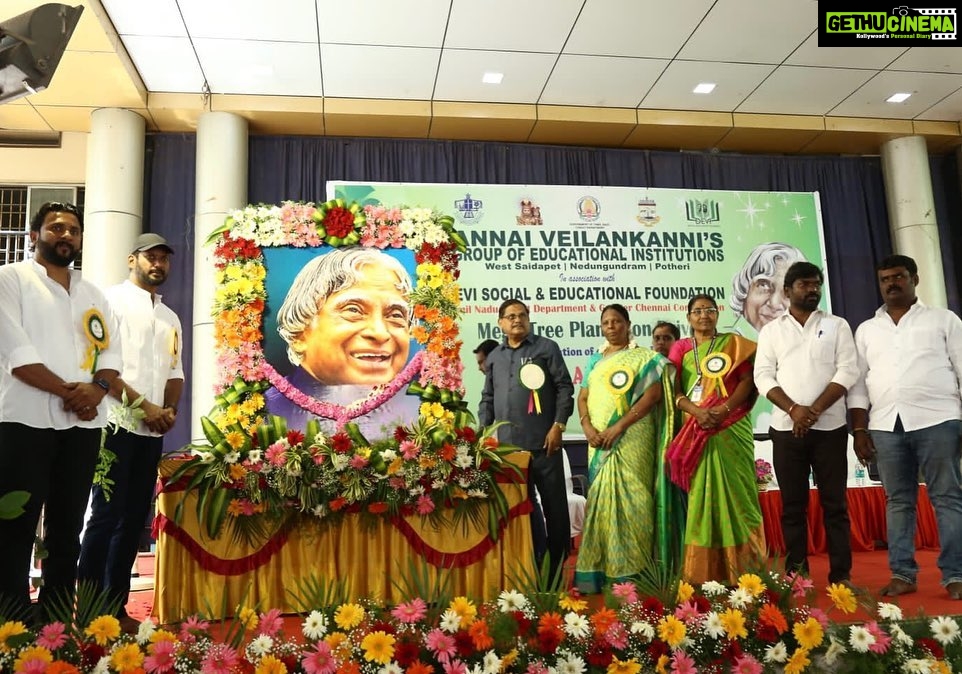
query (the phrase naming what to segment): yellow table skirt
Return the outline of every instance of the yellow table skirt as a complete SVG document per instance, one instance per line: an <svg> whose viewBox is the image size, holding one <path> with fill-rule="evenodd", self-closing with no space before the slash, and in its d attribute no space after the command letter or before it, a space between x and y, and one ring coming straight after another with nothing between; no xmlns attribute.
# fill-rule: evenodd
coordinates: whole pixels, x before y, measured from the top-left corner
<svg viewBox="0 0 962 674"><path fill-rule="evenodd" d="M352 598L371 597L395 603L406 599L394 584L405 586L403 578L415 567L420 575L426 567L432 583L437 576L439 562L449 567L440 571L449 576L454 593L482 600L493 598L515 580L534 573L534 565L526 485L500 484L511 513L498 541L491 541L486 528L450 526L437 530L417 516L404 517L396 525L386 518L372 524L362 523L357 515L347 515L338 523L321 526L306 524L256 547L232 540L228 533L215 540L203 534L195 515L196 492L188 495L180 525L173 523L173 511L184 496L184 491L162 492L158 497L155 615L165 624L198 612L214 618L232 615L238 605L295 612L300 608L288 594L296 591L298 579L345 580ZM178 460L166 459L159 465L162 479L177 469ZM518 452L510 460L526 471L529 456Z"/></svg>

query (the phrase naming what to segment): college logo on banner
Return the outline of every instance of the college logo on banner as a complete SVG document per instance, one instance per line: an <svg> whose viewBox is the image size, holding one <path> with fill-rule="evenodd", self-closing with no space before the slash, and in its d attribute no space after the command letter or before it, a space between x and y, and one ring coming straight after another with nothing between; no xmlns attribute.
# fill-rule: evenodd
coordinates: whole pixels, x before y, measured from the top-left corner
<svg viewBox="0 0 962 674"><path fill-rule="evenodd" d="M454 200L454 206L457 213L457 220L463 224L469 225L479 222L483 216L483 202L478 199L473 199L470 193L466 193L463 199Z"/></svg>
<svg viewBox="0 0 962 674"><path fill-rule="evenodd" d="M718 201L707 199L703 200L689 199L685 201L686 215L686 219L689 221L699 225L706 225L718 222L720 218L719 213L720 211Z"/></svg>

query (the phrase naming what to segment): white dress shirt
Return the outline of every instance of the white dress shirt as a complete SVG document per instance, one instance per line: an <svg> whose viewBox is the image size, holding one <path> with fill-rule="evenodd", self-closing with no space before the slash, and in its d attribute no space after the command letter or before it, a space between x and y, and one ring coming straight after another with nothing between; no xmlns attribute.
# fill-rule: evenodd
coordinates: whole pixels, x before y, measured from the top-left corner
<svg viewBox="0 0 962 674"><path fill-rule="evenodd" d="M182 364L183 338L180 320L170 308L163 304L161 295L155 294L152 301L151 294L128 280L120 284L106 288L105 294L118 321L123 345L123 365L121 376L126 383L145 396L147 401L163 406L165 389L168 379L185 379ZM161 434L150 432L142 421L134 432L140 435L157 436Z"/></svg>
<svg viewBox="0 0 962 674"><path fill-rule="evenodd" d="M779 387L798 405L811 405L831 382L849 390L858 380L857 353L851 329L845 319L817 310L810 314L803 327L789 312L765 325L759 333L754 368L754 379L760 395L766 396L774 387ZM844 395L820 414L818 421L810 428L817 430L834 430L846 424L846 408ZM771 428L781 431L791 431L794 425L789 415L776 406L772 411Z"/></svg>
<svg viewBox="0 0 962 674"><path fill-rule="evenodd" d="M12 374L13 369L30 364L42 364L66 382L92 382L93 374L87 361L91 344L85 331L87 312L95 309L103 316L109 344L96 359L96 369L121 370L122 362L120 338L113 315L103 294L97 287L81 278L80 272L71 270L69 291L48 276L45 268L33 259L0 266L0 421L20 423L31 427L61 430L73 427L96 428L105 426L108 406L107 395L98 408L98 416L90 421L82 421L72 412L64 410L62 398L24 383Z"/></svg>
<svg viewBox="0 0 962 674"><path fill-rule="evenodd" d="M847 397L849 407L870 410L869 428L873 430L892 431L899 417L906 432L926 428L946 421L962 419L962 399L959 392L962 379L962 320L950 310L926 306L920 299L895 324L884 306L857 328L855 337L859 360L860 380Z"/></svg>

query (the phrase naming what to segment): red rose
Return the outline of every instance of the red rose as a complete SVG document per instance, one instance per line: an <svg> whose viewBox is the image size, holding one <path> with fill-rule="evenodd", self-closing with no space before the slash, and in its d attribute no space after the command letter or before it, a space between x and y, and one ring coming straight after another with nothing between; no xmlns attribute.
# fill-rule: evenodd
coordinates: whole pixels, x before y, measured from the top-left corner
<svg viewBox="0 0 962 674"><path fill-rule="evenodd" d="M564 634L561 630L553 629L543 631L539 629L537 636L538 648L541 653L546 654L554 654L563 639ZM610 663L610 652L608 662L600 666L605 667ZM590 657L590 650L589 653L589 662L591 662Z"/></svg>
<svg viewBox="0 0 962 674"><path fill-rule="evenodd" d="M406 668L417 660L419 656L419 648L416 644L405 641L402 641L396 644L394 658L400 666Z"/></svg>
<svg viewBox="0 0 962 674"><path fill-rule="evenodd" d="M658 640L655 640L648 646L647 651L650 657L653 661L657 662L660 657L664 655L666 656L671 652L666 642Z"/></svg>
<svg viewBox="0 0 962 674"><path fill-rule="evenodd" d="M532 624L531 620L525 616L523 612L519 611L513 611L511 614L517 623L519 634L526 634L529 630Z"/></svg>
<svg viewBox="0 0 962 674"><path fill-rule="evenodd" d="M334 207L328 211L324 218L323 223L328 236L332 236L341 238L345 237L353 231L354 227L354 215L347 209L340 207Z"/></svg>
<svg viewBox="0 0 962 674"><path fill-rule="evenodd" d="M335 452L341 454L346 454L351 450L352 442L349 436L344 433L338 433L331 438L332 447Z"/></svg>
<svg viewBox="0 0 962 674"><path fill-rule="evenodd" d="M609 647L595 640L586 652L586 659L589 665L600 668L606 669L613 659L613 654Z"/></svg>
<svg viewBox="0 0 962 674"><path fill-rule="evenodd" d="M453 635L454 637L455 645L459 656L463 658L471 656L475 650L473 640L469 633L464 630L459 630Z"/></svg>
<svg viewBox="0 0 962 674"><path fill-rule="evenodd" d="M393 435L395 440L400 443L408 439L408 433L406 429L401 426L397 426L394 431Z"/></svg>
<svg viewBox="0 0 962 674"><path fill-rule="evenodd" d="M939 660L944 659L945 654L943 648L933 639L926 637L919 637L916 641L917 645L926 650L935 658Z"/></svg>
<svg viewBox="0 0 962 674"><path fill-rule="evenodd" d="M305 438L304 433L298 430L288 430L287 437L288 443L292 446L296 445L302 442Z"/></svg>
<svg viewBox="0 0 962 674"><path fill-rule="evenodd" d="M664 605L656 598L652 597L648 597L644 599L642 606L644 610L660 616L660 615L664 614Z"/></svg>
<svg viewBox="0 0 962 674"><path fill-rule="evenodd" d="M476 440L476 434L474 430L470 427L465 426L456 430L456 434L467 443L474 443Z"/></svg>
<svg viewBox="0 0 962 674"><path fill-rule="evenodd" d="M767 643L775 643L778 639L778 632L773 626L765 624L760 624L756 626L755 633L756 637L760 640Z"/></svg>

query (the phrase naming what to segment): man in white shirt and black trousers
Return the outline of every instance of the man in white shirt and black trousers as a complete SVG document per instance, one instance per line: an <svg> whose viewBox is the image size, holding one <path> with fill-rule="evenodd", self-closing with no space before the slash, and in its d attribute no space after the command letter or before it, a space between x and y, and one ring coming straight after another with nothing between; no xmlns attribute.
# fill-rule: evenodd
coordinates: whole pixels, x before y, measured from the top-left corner
<svg viewBox="0 0 962 674"><path fill-rule="evenodd" d="M759 334L754 373L756 386L774 404L770 432L773 448L773 463L783 502L781 523L787 550L785 563L786 571L800 570L807 573L807 507L809 499L809 471L814 472L821 502L829 555L829 583L849 582L852 562L849 518L846 499L848 434L846 423L845 394L858 380L857 356L851 329L845 319L818 310L824 278L821 270L811 262L795 262L786 272L783 291L789 302L789 311L764 326Z"/></svg>
<svg viewBox="0 0 962 674"><path fill-rule="evenodd" d="M962 476L960 472L960 433L962 429L962 320L949 310L927 306L915 296L919 278L916 261L905 255L890 255L876 266L878 282L884 305L855 331L861 379L849 394L848 403L851 410L856 454L863 463L875 458L886 495L888 551L891 581L879 592L887 597L916 592L918 567L915 557L916 508L920 468L936 515L941 549L938 561L944 587L952 599L962 599Z"/></svg>
<svg viewBox="0 0 962 674"><path fill-rule="evenodd" d="M106 290L105 294L117 319L123 342L123 370L109 392L117 405L125 391L129 404L144 396L139 408L146 414L133 431L121 430L107 437L106 446L117 456L107 475L113 482L109 498L99 485L93 487L91 513L84 534L79 562L79 577L108 592L112 600L119 602L117 615L125 632L136 632L138 624L124 612L130 589L131 568L135 560L157 480L157 467L162 451L162 436L174 426L184 382L181 354L183 350L181 322L175 313L163 303L157 290L167 279L174 250L165 239L154 232L139 235L128 258L129 276L127 280Z"/></svg>

